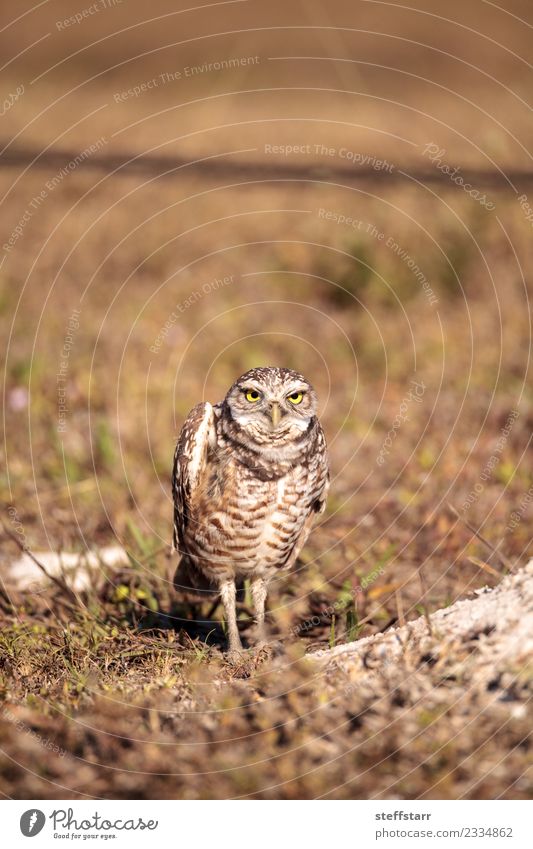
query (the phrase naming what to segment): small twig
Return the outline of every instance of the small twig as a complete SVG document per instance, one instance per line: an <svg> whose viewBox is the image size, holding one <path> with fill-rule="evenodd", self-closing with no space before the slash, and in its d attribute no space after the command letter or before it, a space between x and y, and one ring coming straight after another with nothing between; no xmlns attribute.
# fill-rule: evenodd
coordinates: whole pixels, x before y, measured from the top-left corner
<svg viewBox="0 0 533 849"><path fill-rule="evenodd" d="M403 601L401 594L401 592L398 588L395 592L396 601L397 609L397 616L399 624L403 627L405 623Z"/></svg>
<svg viewBox="0 0 533 849"><path fill-rule="evenodd" d="M15 607L11 601L8 595L5 591L3 587L0 587L0 599L2 599L4 603L2 606L5 612L11 614L15 613Z"/></svg>
<svg viewBox="0 0 533 849"><path fill-rule="evenodd" d="M498 551L496 547L491 543L475 528L462 516L459 513L454 506L447 502L447 505L449 509L477 538L487 546L492 553L498 557L506 569L513 571L513 565L505 555Z"/></svg>
<svg viewBox="0 0 533 849"><path fill-rule="evenodd" d="M46 568L23 543L19 540L18 536L10 531L5 525L4 521L0 518L4 533L18 546L18 548L32 560L50 581L54 583L75 602L74 609L78 609L83 606L80 601L76 593L67 584L63 577L58 577L48 572Z"/></svg>
<svg viewBox="0 0 533 849"><path fill-rule="evenodd" d="M429 634L433 637L433 630L430 617L428 608L425 599L427 592L427 587L423 573L421 565L418 572L418 575L422 591L421 602L425 619L428 627Z"/></svg>
<svg viewBox="0 0 533 849"><path fill-rule="evenodd" d="M497 577L499 579L503 578L502 577L501 573L500 573L488 564L474 557L470 556L466 559L474 565L486 571L493 576Z"/></svg>

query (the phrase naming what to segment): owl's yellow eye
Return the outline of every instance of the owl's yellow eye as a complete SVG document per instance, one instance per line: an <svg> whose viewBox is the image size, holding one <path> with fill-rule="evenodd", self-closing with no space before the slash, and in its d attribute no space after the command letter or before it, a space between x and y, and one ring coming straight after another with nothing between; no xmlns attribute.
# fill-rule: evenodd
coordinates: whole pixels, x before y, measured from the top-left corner
<svg viewBox="0 0 533 849"><path fill-rule="evenodd" d="M255 390L247 390L245 393L246 400L252 403L253 403L257 402L260 398L261 397L259 392Z"/></svg>
<svg viewBox="0 0 533 849"><path fill-rule="evenodd" d="M300 404L303 399L304 392L295 392L288 396L288 400L293 404L295 405Z"/></svg>

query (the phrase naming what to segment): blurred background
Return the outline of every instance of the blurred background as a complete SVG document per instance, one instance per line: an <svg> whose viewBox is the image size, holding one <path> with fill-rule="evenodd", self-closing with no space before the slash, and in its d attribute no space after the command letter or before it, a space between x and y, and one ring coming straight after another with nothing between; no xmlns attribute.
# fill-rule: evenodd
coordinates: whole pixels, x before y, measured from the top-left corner
<svg viewBox="0 0 533 849"><path fill-rule="evenodd" d="M318 612L320 623L299 636L306 651L370 634L450 603L500 576L531 553L531 323L533 192L531 161L531 7L526 1L422 2L409 6L382 0L271 2L231 0L200 5L110 0L29 3L4 0L0 38L2 57L0 316L3 340L4 409L0 489L6 527L33 550L79 552L120 544L132 558L124 576L104 575L92 602L105 622L161 626L173 603L169 582L172 508L169 482L174 444L185 416L200 399L220 400L236 376L255 365L285 365L303 372L316 386L331 454L333 484L326 517L310 540L297 570L272 596L271 617L283 634ZM5 614L26 639L29 689L47 702L45 712L78 708L79 693L101 691L101 682L84 683L74 698L70 668L55 673L31 666L31 629L64 627L56 604L8 595ZM370 576L348 616L331 617L331 605ZM9 780L34 798L56 791L29 781L26 769ZM235 786L199 784L195 795L236 795ZM3 569L18 555L16 543L3 533ZM100 786L99 795L142 792L133 781L121 788ZM474 792L489 796L506 788L505 777ZM317 781L293 792L313 796L326 786ZM377 770L370 786L378 794L388 784ZM24 704L29 692L23 686L10 694ZM183 795L183 790L160 785L156 793ZM456 795L454 782L433 792ZM418 794L416 781L398 793Z"/></svg>

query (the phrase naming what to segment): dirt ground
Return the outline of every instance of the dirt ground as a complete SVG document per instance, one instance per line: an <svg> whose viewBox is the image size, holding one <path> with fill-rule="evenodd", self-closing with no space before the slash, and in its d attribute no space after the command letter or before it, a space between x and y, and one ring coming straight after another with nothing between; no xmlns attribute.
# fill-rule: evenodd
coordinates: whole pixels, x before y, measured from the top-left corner
<svg viewBox="0 0 533 849"><path fill-rule="evenodd" d="M530 380L533 193L531 171L531 11L527 2L423 3L419 9L384 2L228 3L188 12L186 4L123 2L85 16L65 1L33 7L7 0L0 42L5 59L0 162L0 317L3 369L0 685L0 792L11 798L531 798L531 647L488 663L486 653L501 630L469 632L439 648L438 628L392 663L385 652L368 658L369 668L324 665L321 652L371 638L383 640L417 620L428 626L453 604L518 577L531 557L533 397ZM256 364L285 364L303 372L316 386L331 457L332 485L328 507L292 574L272 587L268 604L272 651L246 654L239 665L226 662L221 610L181 605L172 594L170 473L174 443L186 413L203 397L218 402L237 375ZM71 578L18 584L11 571L22 546L34 552L96 553L88 584L73 591ZM101 548L118 545L128 553L126 562L107 566ZM239 607L243 637L250 631L249 595Z"/></svg>

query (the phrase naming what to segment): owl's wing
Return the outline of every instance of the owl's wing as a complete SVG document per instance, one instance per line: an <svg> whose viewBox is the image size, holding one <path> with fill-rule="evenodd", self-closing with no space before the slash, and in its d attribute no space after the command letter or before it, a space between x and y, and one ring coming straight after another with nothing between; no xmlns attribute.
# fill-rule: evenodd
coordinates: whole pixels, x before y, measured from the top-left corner
<svg viewBox="0 0 533 849"><path fill-rule="evenodd" d="M322 427L318 423L317 428L317 440L316 451L317 471L315 481L314 498L311 507L311 514L320 514L324 512L326 504L330 483L329 463L325 437Z"/></svg>
<svg viewBox="0 0 533 849"><path fill-rule="evenodd" d="M191 519L191 505L197 491L201 485L206 467L208 448L216 446L215 416L212 405L208 402L203 402L194 407L188 416L182 428L175 451L172 478L172 487L174 506L173 548L183 553L185 531Z"/></svg>
<svg viewBox="0 0 533 849"><path fill-rule="evenodd" d="M312 499L301 531L284 566L287 570L292 568L309 536L313 525L317 516L323 513L325 509L330 482L329 466L325 438L322 430L319 424L317 436L317 468L312 493Z"/></svg>

